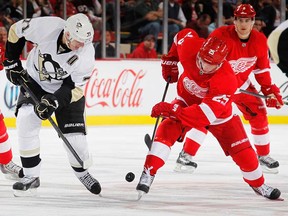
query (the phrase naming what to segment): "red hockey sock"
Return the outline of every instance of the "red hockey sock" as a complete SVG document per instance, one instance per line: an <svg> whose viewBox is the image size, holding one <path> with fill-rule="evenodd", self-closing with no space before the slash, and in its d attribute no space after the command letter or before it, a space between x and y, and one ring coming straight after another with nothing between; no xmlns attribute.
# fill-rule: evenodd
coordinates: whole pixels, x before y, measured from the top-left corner
<svg viewBox="0 0 288 216"><path fill-rule="evenodd" d="M150 170L150 174L153 175L155 175L157 173L158 169L162 167L165 163L163 160L156 156L152 155L147 155L144 167Z"/></svg>
<svg viewBox="0 0 288 216"><path fill-rule="evenodd" d="M12 154L11 147L6 145L9 145L8 140L9 137L8 136L6 127L4 123L3 119L4 118L0 119L0 162L1 164L5 164L9 163L12 159ZM8 147L10 149L7 151Z"/></svg>
<svg viewBox="0 0 288 216"><path fill-rule="evenodd" d="M259 165L258 159L255 152L252 147L250 147L238 152L232 156L233 161L239 166L242 172L244 181L248 183L251 186L255 187L259 187L264 183L264 179L261 167Z"/></svg>
<svg viewBox="0 0 288 216"><path fill-rule="evenodd" d="M195 156L197 152L201 145L194 141L188 138L186 138L185 143L183 147L184 152L185 152L193 156Z"/></svg>
<svg viewBox="0 0 288 216"><path fill-rule="evenodd" d="M270 143L269 143L265 145L256 145L256 144L254 145L256 149L258 155L260 156L264 156L269 154L270 152Z"/></svg>

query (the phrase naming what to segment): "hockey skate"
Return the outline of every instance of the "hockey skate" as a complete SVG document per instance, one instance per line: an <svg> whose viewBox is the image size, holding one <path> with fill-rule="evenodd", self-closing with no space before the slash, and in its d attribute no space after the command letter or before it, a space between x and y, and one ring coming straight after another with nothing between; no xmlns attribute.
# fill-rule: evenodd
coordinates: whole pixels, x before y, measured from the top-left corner
<svg viewBox="0 0 288 216"><path fill-rule="evenodd" d="M80 177L79 178L79 179L81 182L91 193L99 195L101 191L101 187L100 184L95 178L91 176L89 172L87 172L84 176Z"/></svg>
<svg viewBox="0 0 288 216"><path fill-rule="evenodd" d="M18 180L24 176L23 173L23 168L19 166L12 161L8 162L10 163L3 165L5 164L0 164L0 168L2 173L6 175L5 176L7 179Z"/></svg>
<svg viewBox="0 0 288 216"><path fill-rule="evenodd" d="M281 194L280 190L276 188L271 187L265 184L261 185L263 186L257 187L252 187L252 188L255 192L257 194L272 200L275 200L279 198Z"/></svg>
<svg viewBox="0 0 288 216"><path fill-rule="evenodd" d="M277 174L278 172L279 162L275 160L271 157L268 155L264 156L258 156L258 159L262 168L263 172L268 173Z"/></svg>
<svg viewBox="0 0 288 216"><path fill-rule="evenodd" d="M143 171L138 184L136 188L136 189L138 192L138 200L140 200L143 195L148 193L151 185L153 181L155 176L150 175L150 170L145 168L144 167L144 171Z"/></svg>
<svg viewBox="0 0 288 216"><path fill-rule="evenodd" d="M197 163L193 162L193 157L187 153L183 152L185 151L183 149L179 154L178 159L177 157L176 165L174 169L175 172L189 173L193 173L194 171L197 167Z"/></svg>
<svg viewBox="0 0 288 216"><path fill-rule="evenodd" d="M18 197L29 196L36 196L37 194L37 189L40 185L40 181L39 177L36 177L24 176L20 181L15 183L13 186L14 196Z"/></svg>

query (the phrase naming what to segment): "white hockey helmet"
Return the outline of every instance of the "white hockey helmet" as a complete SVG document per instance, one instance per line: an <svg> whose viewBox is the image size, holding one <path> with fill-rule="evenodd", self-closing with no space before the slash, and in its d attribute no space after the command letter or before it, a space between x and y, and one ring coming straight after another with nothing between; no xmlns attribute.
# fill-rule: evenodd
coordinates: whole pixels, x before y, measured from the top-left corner
<svg viewBox="0 0 288 216"><path fill-rule="evenodd" d="M64 32L69 32L70 36L69 39L70 41L75 40L82 42L85 44L93 41L94 30L92 25L89 19L86 15L82 13L78 13L69 17L66 21L66 23L64 28Z"/></svg>

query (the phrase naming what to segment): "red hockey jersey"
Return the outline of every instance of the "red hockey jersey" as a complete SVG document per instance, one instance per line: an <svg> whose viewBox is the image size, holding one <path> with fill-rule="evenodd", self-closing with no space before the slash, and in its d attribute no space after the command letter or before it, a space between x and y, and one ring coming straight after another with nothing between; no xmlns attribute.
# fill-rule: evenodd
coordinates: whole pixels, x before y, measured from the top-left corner
<svg viewBox="0 0 288 216"><path fill-rule="evenodd" d="M218 124L229 119L232 114L232 98L237 88L237 79L229 63L226 60L219 69L214 74L202 74L196 64L197 54L205 40L201 38L191 29L184 29L177 34L174 39L174 42L167 56L177 56L183 68L183 73L181 74L177 83L177 92L180 99L184 100L188 107L184 108L179 119L181 120L184 125L195 127L204 127L211 124Z"/></svg>
<svg viewBox="0 0 288 216"><path fill-rule="evenodd" d="M250 82L248 76L253 72L258 83L263 87L271 85L270 68L270 63L268 55L268 51L267 40L265 36L261 33L253 29L248 40L244 41L240 40L235 30L235 25L231 25L227 26L223 26L216 29L212 32L210 36L215 36L225 41L228 47L229 51L227 58L226 58L229 62L237 77L238 81L238 88L245 89L249 86Z"/></svg>

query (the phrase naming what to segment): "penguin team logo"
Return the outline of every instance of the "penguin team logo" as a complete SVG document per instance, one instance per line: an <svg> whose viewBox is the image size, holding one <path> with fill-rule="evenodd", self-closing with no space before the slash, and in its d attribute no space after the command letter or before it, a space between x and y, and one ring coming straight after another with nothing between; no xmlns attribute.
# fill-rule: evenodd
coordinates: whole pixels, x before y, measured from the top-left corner
<svg viewBox="0 0 288 216"><path fill-rule="evenodd" d="M65 79L64 78L68 73L65 71L63 69L57 62L53 60L51 55L49 54L41 54L39 51L38 58L38 62L39 68L38 68L34 65L35 70L39 73L39 79L42 81L50 81L50 83L52 79L61 80Z"/></svg>

